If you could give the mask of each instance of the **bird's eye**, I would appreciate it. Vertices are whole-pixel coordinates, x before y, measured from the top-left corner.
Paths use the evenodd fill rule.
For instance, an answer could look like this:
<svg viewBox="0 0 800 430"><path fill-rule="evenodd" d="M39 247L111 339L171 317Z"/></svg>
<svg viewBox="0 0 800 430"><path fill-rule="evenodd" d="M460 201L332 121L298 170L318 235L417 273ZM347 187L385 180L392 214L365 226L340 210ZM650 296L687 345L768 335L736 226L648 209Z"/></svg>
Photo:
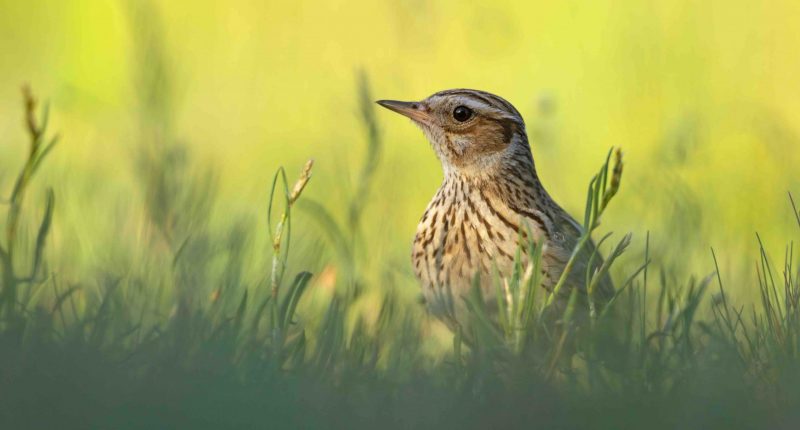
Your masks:
<svg viewBox="0 0 800 430"><path fill-rule="evenodd" d="M465 122L473 116L473 111L469 108L465 106L459 106L454 109L453 113L453 117L456 121L461 122Z"/></svg>

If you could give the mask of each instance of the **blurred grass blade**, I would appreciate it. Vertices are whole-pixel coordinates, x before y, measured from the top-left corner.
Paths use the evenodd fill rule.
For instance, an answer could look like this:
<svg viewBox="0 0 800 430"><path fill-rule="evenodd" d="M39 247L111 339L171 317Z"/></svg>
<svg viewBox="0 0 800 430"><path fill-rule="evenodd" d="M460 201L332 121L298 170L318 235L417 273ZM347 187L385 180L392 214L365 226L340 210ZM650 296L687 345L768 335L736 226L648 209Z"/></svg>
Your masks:
<svg viewBox="0 0 800 430"><path fill-rule="evenodd" d="M42 259L42 255L44 248L46 239L50 230L55 202L55 197L52 188L48 188L47 193L45 211L39 229L36 240L34 251L33 263L29 278L33 282L39 271Z"/></svg>
<svg viewBox="0 0 800 430"><path fill-rule="evenodd" d="M281 327L286 328L291 324L298 304L308 284L312 277L312 274L308 272L300 272L295 278L293 282L286 292L280 311Z"/></svg>

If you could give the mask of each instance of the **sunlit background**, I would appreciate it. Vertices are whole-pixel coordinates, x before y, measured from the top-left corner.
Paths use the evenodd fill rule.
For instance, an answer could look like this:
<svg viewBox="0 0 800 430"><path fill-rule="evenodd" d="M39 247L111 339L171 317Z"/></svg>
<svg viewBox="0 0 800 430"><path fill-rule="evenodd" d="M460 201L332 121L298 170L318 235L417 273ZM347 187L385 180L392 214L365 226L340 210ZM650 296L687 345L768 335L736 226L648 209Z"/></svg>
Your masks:
<svg viewBox="0 0 800 430"><path fill-rule="evenodd" d="M635 232L628 265L642 260L647 230L655 263L675 277L704 276L714 271L710 248L716 249L724 276L750 279L757 256L756 231L776 257L782 257L785 245L797 232L786 191L800 195L800 63L799 2L787 0L757 3L741 1L596 1L592 2L330 1L21 1L0 0L0 183L5 197L26 149L19 87L27 82L50 107L51 129L62 137L26 204L36 213L43 207L43 189L54 186L57 201L51 247L47 251L49 268L68 282L79 283L87 273L108 272L110 276L137 261L164 258L153 253L151 222L143 209L146 196L139 158L144 148L177 147L183 174L203 195L210 186L214 202L199 208L211 233L239 225L240 239L255 251L249 263L252 277L265 276L268 247L266 204L273 173L281 165L294 178L307 158L316 159L314 175L306 194L343 221L344 201L354 192L368 137L359 118L357 85L361 72L367 78L373 98L420 99L443 88L466 87L491 91L511 101L526 119L540 176L553 196L574 215L581 215L587 183L612 145L624 148L626 167L621 193L604 220L602 231ZM406 120L387 111L377 111L383 145L362 223L360 267L372 286L380 288L387 278L411 300L417 293L407 257L417 220L441 181L441 168L420 131ZM320 273L332 263L324 232L301 211L295 214L293 265Z"/></svg>

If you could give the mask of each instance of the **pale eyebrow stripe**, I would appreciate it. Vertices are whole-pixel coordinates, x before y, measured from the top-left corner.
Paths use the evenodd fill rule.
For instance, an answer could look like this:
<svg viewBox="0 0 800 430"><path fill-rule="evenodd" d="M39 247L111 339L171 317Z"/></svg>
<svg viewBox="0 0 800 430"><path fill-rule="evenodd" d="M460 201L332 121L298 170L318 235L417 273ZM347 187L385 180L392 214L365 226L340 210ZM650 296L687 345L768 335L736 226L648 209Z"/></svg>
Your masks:
<svg viewBox="0 0 800 430"><path fill-rule="evenodd" d="M491 107L506 111L516 116L521 118L521 116L511 103L500 97L484 91L465 89L456 89L452 90L448 90L438 93L440 95L459 95L476 99L481 101Z"/></svg>

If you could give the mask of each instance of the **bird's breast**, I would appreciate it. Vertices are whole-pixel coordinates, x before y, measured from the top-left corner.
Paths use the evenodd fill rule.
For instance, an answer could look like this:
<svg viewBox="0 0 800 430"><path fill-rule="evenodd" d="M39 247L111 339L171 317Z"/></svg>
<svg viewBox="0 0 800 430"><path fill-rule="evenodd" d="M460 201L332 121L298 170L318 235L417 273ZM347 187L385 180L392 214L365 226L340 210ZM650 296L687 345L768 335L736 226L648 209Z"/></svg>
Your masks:
<svg viewBox="0 0 800 430"><path fill-rule="evenodd" d="M545 231L537 224L511 208L500 199L494 197L486 190L464 183L445 183L429 204L418 225L413 245L412 260L415 272L423 287L423 292L429 301L440 292L456 297L467 292L477 275L482 286L489 294L492 283L493 272L495 268L501 277L511 272L518 248L528 240L539 242L546 239Z"/></svg>

